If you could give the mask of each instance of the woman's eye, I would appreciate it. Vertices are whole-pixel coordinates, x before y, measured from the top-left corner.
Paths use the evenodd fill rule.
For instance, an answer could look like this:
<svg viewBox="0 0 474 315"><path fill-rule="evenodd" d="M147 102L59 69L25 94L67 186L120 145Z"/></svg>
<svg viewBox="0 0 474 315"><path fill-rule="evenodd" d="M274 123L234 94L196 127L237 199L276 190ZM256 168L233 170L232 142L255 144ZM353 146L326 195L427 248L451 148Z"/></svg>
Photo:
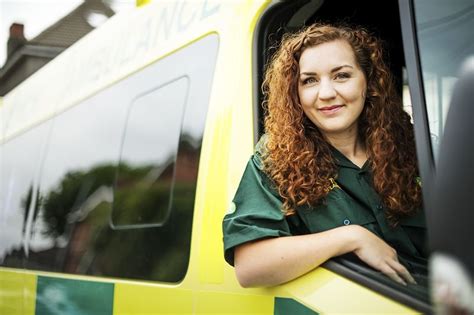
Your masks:
<svg viewBox="0 0 474 315"><path fill-rule="evenodd" d="M335 75L335 79L340 80L342 80L347 79L351 77L351 74L346 72L340 72Z"/></svg>
<svg viewBox="0 0 474 315"><path fill-rule="evenodd" d="M302 80L303 85L314 83L316 82L316 79L313 77L309 77L304 79L303 78L303 82Z"/></svg>

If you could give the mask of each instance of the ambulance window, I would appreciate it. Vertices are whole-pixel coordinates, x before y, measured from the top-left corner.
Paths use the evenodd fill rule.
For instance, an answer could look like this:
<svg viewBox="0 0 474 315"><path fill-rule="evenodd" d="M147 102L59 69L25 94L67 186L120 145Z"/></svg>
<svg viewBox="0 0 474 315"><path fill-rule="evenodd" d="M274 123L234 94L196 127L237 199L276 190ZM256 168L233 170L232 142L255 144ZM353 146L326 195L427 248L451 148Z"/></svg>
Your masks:
<svg viewBox="0 0 474 315"><path fill-rule="evenodd" d="M101 276L169 282L177 282L183 279L188 269L199 159L218 47L218 36L212 34L178 50L85 99L54 117L39 181L37 197L38 211L34 208L27 258L22 266L29 269ZM30 156L35 156L19 141L14 159L22 158L32 166ZM27 181L18 200L26 200L28 189ZM17 243L21 245L21 234Z"/></svg>
<svg viewBox="0 0 474 315"><path fill-rule="evenodd" d="M114 208L112 214L112 222L116 228L123 228L144 225L164 226L170 213L174 181L176 170L176 162L181 131L183 115L189 87L189 80L186 76L160 87L137 98L132 104L129 110L122 146L114 197Z"/></svg>
<svg viewBox="0 0 474 315"><path fill-rule="evenodd" d="M188 266L193 216L200 156L218 45L217 35L210 35L193 44L158 62L154 71L152 66L148 74L145 70L143 79L162 82L140 94L131 101L128 109L114 189L113 207L111 217L112 229L119 235L131 235L135 238L140 238L143 243L141 247L147 254L132 267L137 276L159 281L176 282L184 278ZM136 239L131 239L124 242L129 246L137 247ZM145 261L149 268L145 273L139 270ZM163 82L161 78L169 78Z"/></svg>
<svg viewBox="0 0 474 315"><path fill-rule="evenodd" d="M419 48L425 95L433 152L436 160L438 155L439 141L443 134L444 125L446 118L454 85L457 80L458 72L463 61L470 55L474 54L474 44L471 39L474 22L474 6L472 0L459 0L447 2L442 0L415 0L414 4Z"/></svg>

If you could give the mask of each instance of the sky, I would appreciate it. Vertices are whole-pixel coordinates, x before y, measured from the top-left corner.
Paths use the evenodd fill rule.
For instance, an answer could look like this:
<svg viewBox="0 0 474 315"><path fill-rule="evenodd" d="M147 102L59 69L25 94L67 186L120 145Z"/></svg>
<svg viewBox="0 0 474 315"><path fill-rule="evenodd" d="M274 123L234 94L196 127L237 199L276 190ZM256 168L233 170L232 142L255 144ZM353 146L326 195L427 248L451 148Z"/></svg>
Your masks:
<svg viewBox="0 0 474 315"><path fill-rule="evenodd" d="M32 39L48 27L53 24L59 19L66 15L83 2L82 0L0 0L0 67L4 66L7 50L7 42L9 34L9 28L12 23L17 22L25 25L24 33L27 40ZM116 12L128 9L133 8L135 4L135 0L106 0Z"/></svg>

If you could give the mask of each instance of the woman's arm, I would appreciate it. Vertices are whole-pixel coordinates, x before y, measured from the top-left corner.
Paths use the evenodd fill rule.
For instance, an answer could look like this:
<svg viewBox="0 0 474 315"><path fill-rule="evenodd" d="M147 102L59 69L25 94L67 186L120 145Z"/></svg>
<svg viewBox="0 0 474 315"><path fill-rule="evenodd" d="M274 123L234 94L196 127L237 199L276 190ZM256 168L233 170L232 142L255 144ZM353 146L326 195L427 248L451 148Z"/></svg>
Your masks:
<svg viewBox="0 0 474 315"><path fill-rule="evenodd" d="M398 262L396 251L373 233L358 225L349 225L318 233L296 236L282 237L260 240L239 245L235 249L235 269L239 283L244 287L269 286L277 285L291 280L304 274L315 268L330 258L351 252L355 253L359 258L372 267L382 272L394 280L403 284L407 281L413 283L413 279L405 267Z"/></svg>

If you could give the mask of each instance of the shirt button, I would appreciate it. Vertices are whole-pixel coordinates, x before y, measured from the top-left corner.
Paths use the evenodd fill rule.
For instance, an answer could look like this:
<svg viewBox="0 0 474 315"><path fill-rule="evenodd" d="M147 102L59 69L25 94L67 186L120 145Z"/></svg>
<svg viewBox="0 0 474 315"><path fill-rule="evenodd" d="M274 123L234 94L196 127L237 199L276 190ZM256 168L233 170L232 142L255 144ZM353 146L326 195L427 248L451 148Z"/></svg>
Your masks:
<svg viewBox="0 0 474 315"><path fill-rule="evenodd" d="M346 219L343 221L344 226L345 225L349 225L351 223L350 220Z"/></svg>
<svg viewBox="0 0 474 315"><path fill-rule="evenodd" d="M376 206L377 210L379 210L379 211L383 210L383 206L379 204L379 205Z"/></svg>

